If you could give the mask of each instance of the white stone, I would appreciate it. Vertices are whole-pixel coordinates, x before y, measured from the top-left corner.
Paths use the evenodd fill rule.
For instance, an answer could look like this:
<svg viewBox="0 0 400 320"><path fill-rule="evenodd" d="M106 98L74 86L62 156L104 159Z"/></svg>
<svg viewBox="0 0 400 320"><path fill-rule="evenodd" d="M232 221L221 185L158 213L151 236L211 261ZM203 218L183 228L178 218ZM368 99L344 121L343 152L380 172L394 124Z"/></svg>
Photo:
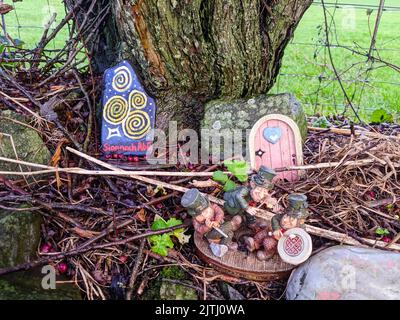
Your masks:
<svg viewBox="0 0 400 320"><path fill-rule="evenodd" d="M313 256L293 272L288 282L286 297L289 300L368 300L372 299L385 300L400 299L400 254L398 253L375 249L347 246L335 246L322 251Z"/></svg>

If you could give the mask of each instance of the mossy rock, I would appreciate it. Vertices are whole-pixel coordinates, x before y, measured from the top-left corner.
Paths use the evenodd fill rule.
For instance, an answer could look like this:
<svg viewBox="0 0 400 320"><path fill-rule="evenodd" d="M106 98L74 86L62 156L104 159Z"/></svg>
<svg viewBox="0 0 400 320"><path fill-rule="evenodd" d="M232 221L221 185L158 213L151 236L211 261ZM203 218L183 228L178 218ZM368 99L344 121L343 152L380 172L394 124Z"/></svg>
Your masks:
<svg viewBox="0 0 400 320"><path fill-rule="evenodd" d="M29 127L29 122L25 117L9 110L7 110L0 113L0 156L15 159L16 157L12 142L8 135L12 136L14 144L19 160L20 160L42 164L48 164L51 158L51 154L44 143L37 131ZM19 165L10 163L2 162L1 166L3 170L12 171L20 171ZM10 179L21 179L21 176L6 176ZM24 170L28 168L21 166Z"/></svg>
<svg viewBox="0 0 400 320"><path fill-rule="evenodd" d="M192 288L179 284L177 284L165 281L162 281L162 283L160 289L160 299L163 300L196 300L198 299L196 291Z"/></svg>
<svg viewBox="0 0 400 320"><path fill-rule="evenodd" d="M286 93L275 95L260 95L252 98L231 100L216 100L208 102L205 106L205 113L201 125L202 129L211 130L209 140L210 141L218 135L225 137L225 134L232 137L235 130L242 133L243 151L246 151L246 141L254 124L263 116L271 114L283 114L294 120L298 126L303 139L304 140L307 134L307 123L306 116L303 109L300 104L292 94ZM206 149L208 146L201 146ZM219 147L224 147L221 143ZM207 135L205 131L203 134Z"/></svg>
<svg viewBox="0 0 400 320"><path fill-rule="evenodd" d="M40 240L40 233L41 217L39 213L24 211L17 211L13 212L7 211L0 211L0 267L8 267L13 266L31 261L34 257Z"/></svg>
<svg viewBox="0 0 400 320"><path fill-rule="evenodd" d="M142 299L147 300L198 300L196 290L187 286L170 282L166 279L178 280L183 282L188 281L186 273L180 268L176 266L172 266L170 267L166 267L161 270L160 275L157 279L153 280L146 291Z"/></svg>
<svg viewBox="0 0 400 320"><path fill-rule="evenodd" d="M42 276L39 268L31 271L24 271L0 277L0 300L82 300L82 296L78 287L72 284L57 284L54 290L46 290L41 287L43 274ZM56 279L59 280L68 280L66 279Z"/></svg>

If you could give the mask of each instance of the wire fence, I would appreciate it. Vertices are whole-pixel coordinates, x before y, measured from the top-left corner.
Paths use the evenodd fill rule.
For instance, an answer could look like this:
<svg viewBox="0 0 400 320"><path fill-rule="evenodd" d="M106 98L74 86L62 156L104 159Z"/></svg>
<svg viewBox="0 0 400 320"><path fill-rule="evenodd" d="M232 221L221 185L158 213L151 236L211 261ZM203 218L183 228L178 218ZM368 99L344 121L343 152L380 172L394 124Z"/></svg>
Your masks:
<svg viewBox="0 0 400 320"><path fill-rule="evenodd" d="M325 114L334 113L342 113L367 120L374 110L382 108L394 114L400 114L400 36L397 32L400 19L400 6L396 6L394 0L386 5L384 0L366 0L328 1L314 1L304 16L286 50L280 73L271 93L293 92L310 114L319 113ZM10 34L24 41L26 46L34 47L40 40L42 30L55 12L57 17L53 27L63 18L65 11L61 0L27 0L16 2L0 0L0 3L11 3L14 7L13 12L6 15L6 20L2 25ZM68 36L68 29L51 41L54 50L63 47Z"/></svg>

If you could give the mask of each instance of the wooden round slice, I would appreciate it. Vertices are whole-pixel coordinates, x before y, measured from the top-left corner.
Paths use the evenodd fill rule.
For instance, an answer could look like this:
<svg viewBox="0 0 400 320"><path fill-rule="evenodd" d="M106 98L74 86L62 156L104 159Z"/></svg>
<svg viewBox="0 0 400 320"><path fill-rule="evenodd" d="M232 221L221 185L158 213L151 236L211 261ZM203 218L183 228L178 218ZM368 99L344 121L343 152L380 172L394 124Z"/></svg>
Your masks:
<svg viewBox="0 0 400 320"><path fill-rule="evenodd" d="M310 236L307 232L300 228L294 228L286 231L283 236L278 243L278 252L282 260L293 265L298 265L302 263L307 260L310 256L312 252L312 240Z"/></svg>
<svg viewBox="0 0 400 320"><path fill-rule="evenodd" d="M210 249L207 241L196 232L194 236L194 241L197 251L198 256L205 262L209 264L217 270L225 274L254 281L268 281L284 279L288 278L294 266L286 263L281 260L278 254L274 255L272 258L265 261L261 261L257 259L254 253L249 254L239 251L229 251L221 258L214 256Z"/></svg>

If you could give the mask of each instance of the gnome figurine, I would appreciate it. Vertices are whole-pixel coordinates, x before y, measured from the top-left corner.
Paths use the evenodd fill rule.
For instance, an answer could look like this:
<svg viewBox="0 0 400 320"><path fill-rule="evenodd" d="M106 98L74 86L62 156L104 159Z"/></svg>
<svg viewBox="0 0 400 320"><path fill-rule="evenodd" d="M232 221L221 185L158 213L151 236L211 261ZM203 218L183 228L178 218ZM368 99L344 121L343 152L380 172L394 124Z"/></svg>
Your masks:
<svg viewBox="0 0 400 320"><path fill-rule="evenodd" d="M258 232L254 237L247 237L245 241L247 248L250 252L256 251L257 258L260 260L265 260L271 258L277 251L277 246L278 242L287 230L295 228L303 228L305 221L309 216L307 198L304 194L299 194L295 193L288 196L288 207L283 214L276 214L271 220L271 226Z"/></svg>
<svg viewBox="0 0 400 320"><path fill-rule="evenodd" d="M231 191L225 192L224 197L225 203L224 207L227 212L232 215L241 215L245 217L247 226L251 226L256 222L256 218L254 217L255 209L249 206L249 201L254 201L257 203L265 202L267 206L275 211L279 211L279 206L276 199L271 196L271 191L273 187L272 179L276 176L276 172L273 170L262 165L256 174L252 175L248 186L241 186Z"/></svg>
<svg viewBox="0 0 400 320"><path fill-rule="evenodd" d="M234 216L230 221L224 222L224 212L217 204L210 204L209 200L196 189L194 188L186 191L181 200L181 205L187 209L188 214L193 217L193 224L196 232L207 239L210 245L210 248L214 255L221 258L229 249L236 250L238 246L233 240L234 232L239 229L242 223L242 216Z"/></svg>
<svg viewBox="0 0 400 320"><path fill-rule="evenodd" d="M273 235L276 240L280 239L286 230L298 227L303 228L306 220L310 214L308 210L308 204L306 195L302 194L295 193L288 196L288 207L284 214L276 214L271 220L271 224L273 231Z"/></svg>

